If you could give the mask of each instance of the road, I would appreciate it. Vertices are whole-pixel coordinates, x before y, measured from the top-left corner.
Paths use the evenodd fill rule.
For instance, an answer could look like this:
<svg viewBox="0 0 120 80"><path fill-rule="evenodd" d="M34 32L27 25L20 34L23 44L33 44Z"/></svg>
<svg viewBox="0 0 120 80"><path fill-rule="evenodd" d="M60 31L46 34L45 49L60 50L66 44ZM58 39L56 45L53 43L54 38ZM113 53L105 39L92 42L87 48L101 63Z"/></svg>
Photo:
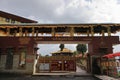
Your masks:
<svg viewBox="0 0 120 80"><path fill-rule="evenodd" d="M69 76L13 76L9 77L11 76L7 77L9 76L3 76L5 77L0 77L0 80L100 80L95 78L96 77L88 76L90 77L86 76L88 77L83 76L82 78L82 76L78 77L80 76L76 77L72 76L73 77Z"/></svg>
<svg viewBox="0 0 120 80"><path fill-rule="evenodd" d="M68 75L61 75L63 76L55 75L50 76L52 75L48 76L44 76L44 75L39 76L41 75L37 76L39 75L35 76L37 75L34 76L30 75L26 75L20 74L22 75L18 74L13 73L15 74L7 73L0 73L0 80L101 80L99 79L98 79L89 74L83 70L81 68L77 67L77 71L76 72L71 74L71 73Z"/></svg>

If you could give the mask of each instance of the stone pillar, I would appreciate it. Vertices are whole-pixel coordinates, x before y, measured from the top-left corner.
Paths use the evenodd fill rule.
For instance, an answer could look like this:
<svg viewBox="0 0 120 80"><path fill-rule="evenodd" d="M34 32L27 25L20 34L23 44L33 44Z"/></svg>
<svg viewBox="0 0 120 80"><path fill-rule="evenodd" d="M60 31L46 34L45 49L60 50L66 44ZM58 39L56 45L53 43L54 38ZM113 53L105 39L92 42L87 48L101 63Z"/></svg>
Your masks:
<svg viewBox="0 0 120 80"><path fill-rule="evenodd" d="M91 28L91 36L94 36L94 29L92 25Z"/></svg>
<svg viewBox="0 0 120 80"><path fill-rule="evenodd" d="M52 36L55 36L55 28L52 28L52 33L51 31Z"/></svg>
<svg viewBox="0 0 120 80"><path fill-rule="evenodd" d="M38 30L36 30L36 37L38 37Z"/></svg>
<svg viewBox="0 0 120 80"><path fill-rule="evenodd" d="M106 36L104 34L104 30L102 30L102 36Z"/></svg>
<svg viewBox="0 0 120 80"><path fill-rule="evenodd" d="M36 28L32 27L32 36L34 36L35 29Z"/></svg>
<svg viewBox="0 0 120 80"><path fill-rule="evenodd" d="M28 32L29 31L25 30L25 36L28 36Z"/></svg>
<svg viewBox="0 0 120 80"><path fill-rule="evenodd" d="M74 27L71 27L70 32L70 36L73 37L74 35Z"/></svg>
<svg viewBox="0 0 120 80"><path fill-rule="evenodd" d="M87 30L87 35L89 38L89 30Z"/></svg>
<svg viewBox="0 0 120 80"><path fill-rule="evenodd" d="M108 36L111 36L111 28L109 27L107 28Z"/></svg>
<svg viewBox="0 0 120 80"><path fill-rule="evenodd" d="M23 36L22 29L20 26L19 31L19 36Z"/></svg>
<svg viewBox="0 0 120 80"><path fill-rule="evenodd" d="M7 28L7 36L11 35L10 34L10 28Z"/></svg>
<svg viewBox="0 0 120 80"><path fill-rule="evenodd" d="M17 30L14 31L14 36L18 35L17 34Z"/></svg>

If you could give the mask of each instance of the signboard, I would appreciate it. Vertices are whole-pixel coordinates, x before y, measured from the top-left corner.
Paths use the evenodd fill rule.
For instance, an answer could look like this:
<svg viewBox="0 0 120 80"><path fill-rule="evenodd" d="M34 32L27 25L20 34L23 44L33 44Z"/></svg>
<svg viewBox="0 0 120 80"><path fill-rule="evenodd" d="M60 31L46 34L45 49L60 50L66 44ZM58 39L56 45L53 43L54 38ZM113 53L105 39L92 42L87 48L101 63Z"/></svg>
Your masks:
<svg viewBox="0 0 120 80"><path fill-rule="evenodd" d="M48 67L50 66L49 63L40 63L39 68L40 71L49 71L50 68Z"/></svg>

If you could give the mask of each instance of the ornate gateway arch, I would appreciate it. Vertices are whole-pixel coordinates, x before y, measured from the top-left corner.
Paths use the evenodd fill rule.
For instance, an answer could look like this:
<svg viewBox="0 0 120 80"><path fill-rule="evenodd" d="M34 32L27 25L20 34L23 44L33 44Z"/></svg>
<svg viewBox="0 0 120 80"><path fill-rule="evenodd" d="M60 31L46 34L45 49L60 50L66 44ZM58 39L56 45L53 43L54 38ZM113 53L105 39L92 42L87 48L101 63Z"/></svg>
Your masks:
<svg viewBox="0 0 120 80"><path fill-rule="evenodd" d="M27 72L32 72L33 70L33 65L35 57L35 48L36 48L38 43L42 44L47 43L45 44L54 43L71 43L69 44L78 43L87 43L88 45L89 58L88 67L88 71L92 72L92 67L89 67L93 64L90 61L93 56L101 56L105 54L112 53L113 53L113 49L112 46L118 44L120 44L119 37L120 36L113 36L110 34L115 33L120 30L120 24L0 24L0 63L1 61L0 67L1 71L7 71L7 69L12 70L10 71ZM96 35L97 33L97 37Z"/></svg>

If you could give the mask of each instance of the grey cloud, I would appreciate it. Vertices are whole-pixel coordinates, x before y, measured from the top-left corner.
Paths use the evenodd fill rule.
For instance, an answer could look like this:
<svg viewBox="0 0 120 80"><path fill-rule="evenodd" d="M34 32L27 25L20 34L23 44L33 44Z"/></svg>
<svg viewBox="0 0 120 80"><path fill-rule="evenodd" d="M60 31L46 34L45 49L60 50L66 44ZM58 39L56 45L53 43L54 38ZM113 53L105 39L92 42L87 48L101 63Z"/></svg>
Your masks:
<svg viewBox="0 0 120 80"><path fill-rule="evenodd" d="M44 20L45 19L49 19L49 16L50 18L53 14L54 9L56 6L52 3L48 0L35 0L37 1L33 0L2 0L0 4L2 6L1 11L2 9L6 10L2 7L5 7L7 11L13 13L14 14L21 15L27 17L31 15L37 17L39 20L40 18ZM56 1L55 5L57 3Z"/></svg>
<svg viewBox="0 0 120 80"><path fill-rule="evenodd" d="M5 10L14 14L16 14L24 17L35 16L35 18L39 21L43 21L44 23L48 22L57 23L74 23L87 22L85 16L83 16L84 12L81 11L84 11L80 8L66 8L66 6L72 1L68 0L35 0L37 1L33 0L1 0L0 7L2 8L0 8L1 10ZM62 6L66 9L64 10L66 11L62 12L63 14L58 16L56 12L54 11L60 7Z"/></svg>
<svg viewBox="0 0 120 80"><path fill-rule="evenodd" d="M34 20L35 19L41 23L82 23L95 22L99 23L100 22L118 22L120 21L119 18L118 19L120 11L118 10L120 7L118 3L119 3L119 0L86 0L0 0L0 10L6 11L14 14L29 18L33 18L29 16L34 16ZM108 18L104 18L104 16L110 17ZM108 9L111 7L113 9ZM100 9L102 8L106 10L104 10ZM99 13L102 11L104 13ZM113 3L113 5L110 4ZM96 5L97 7L97 8L95 7ZM106 3L108 4L103 4ZM57 11L59 12L56 12ZM109 15L110 14L112 15ZM101 20L102 19L104 20Z"/></svg>

